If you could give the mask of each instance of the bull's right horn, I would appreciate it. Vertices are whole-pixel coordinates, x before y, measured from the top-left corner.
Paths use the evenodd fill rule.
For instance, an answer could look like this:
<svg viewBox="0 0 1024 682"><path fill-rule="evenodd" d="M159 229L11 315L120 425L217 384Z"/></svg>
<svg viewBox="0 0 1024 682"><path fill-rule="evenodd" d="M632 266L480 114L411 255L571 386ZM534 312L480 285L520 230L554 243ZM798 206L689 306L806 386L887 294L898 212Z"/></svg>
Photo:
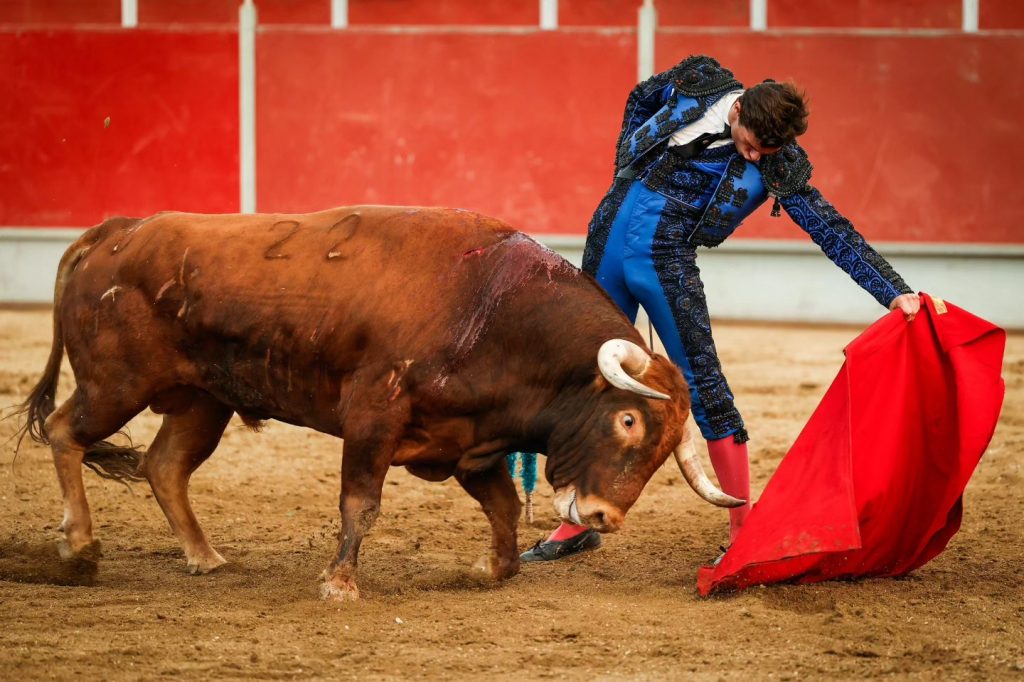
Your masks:
<svg viewBox="0 0 1024 682"><path fill-rule="evenodd" d="M631 342L621 339L612 339L603 343L598 352L597 361L600 372L610 384L618 388L636 393L649 398L664 400L668 400L670 396L654 390L637 381L633 376L642 376L650 363L650 356L639 346Z"/></svg>
<svg viewBox="0 0 1024 682"><path fill-rule="evenodd" d="M674 452L675 458L686 481L699 496L714 505L722 507L739 507L745 505L746 501L731 496L723 492L713 484L706 474L695 449L693 439L688 424L684 424L684 432L682 440Z"/></svg>

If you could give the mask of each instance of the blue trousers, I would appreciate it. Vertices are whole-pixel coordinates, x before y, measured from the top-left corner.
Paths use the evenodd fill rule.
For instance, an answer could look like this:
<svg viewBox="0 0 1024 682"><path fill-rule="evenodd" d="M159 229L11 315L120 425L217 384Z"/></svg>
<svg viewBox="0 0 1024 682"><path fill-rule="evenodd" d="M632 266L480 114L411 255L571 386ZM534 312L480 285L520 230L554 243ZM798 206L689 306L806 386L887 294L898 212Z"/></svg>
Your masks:
<svg viewBox="0 0 1024 682"><path fill-rule="evenodd" d="M722 373L712 337L706 301L693 247L679 241L678 210L665 211L669 200L634 180L615 215L605 248L597 261L595 278L634 323L639 305L643 306L673 362L680 368L690 387L692 412L704 438L714 440L732 435L740 443L747 439L742 419L733 403L733 396Z"/></svg>

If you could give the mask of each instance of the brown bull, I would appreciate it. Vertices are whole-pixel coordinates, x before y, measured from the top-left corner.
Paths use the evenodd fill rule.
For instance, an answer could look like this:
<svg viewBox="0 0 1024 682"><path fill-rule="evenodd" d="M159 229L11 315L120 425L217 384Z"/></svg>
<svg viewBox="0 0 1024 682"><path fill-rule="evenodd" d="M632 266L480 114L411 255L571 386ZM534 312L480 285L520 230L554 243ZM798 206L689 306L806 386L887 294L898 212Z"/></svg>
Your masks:
<svg viewBox="0 0 1024 682"><path fill-rule="evenodd" d="M675 451L689 483L706 499L722 506L737 502L714 489L695 458L685 426L690 401L681 373L665 357L647 354L635 329L593 280L550 251L498 221L455 210L356 207L303 215L222 216L164 213L145 219L113 219L85 233L63 256L56 282L53 344L45 373L23 406L28 418L23 431L51 446L64 501L61 557L94 563L98 555L82 480L82 462L125 477L113 464L129 464L148 481L186 555L189 573L206 573L225 562L207 541L189 505L186 486L193 471L214 451L233 412L251 425L268 418L308 427L343 438L339 547L323 578L322 595L338 599L358 597L355 575L359 545L377 516L384 479L389 466L405 466L413 474L435 482L453 476L480 503L492 526L493 542L485 568L495 579L511 576L519 569L515 531L521 505L503 458L512 449L547 453L546 477L555 490L558 514L604 531L615 531L653 473ZM146 407L164 416L162 426L145 456L103 441ZM68 399L55 410L55 391L65 347L78 385Z"/></svg>

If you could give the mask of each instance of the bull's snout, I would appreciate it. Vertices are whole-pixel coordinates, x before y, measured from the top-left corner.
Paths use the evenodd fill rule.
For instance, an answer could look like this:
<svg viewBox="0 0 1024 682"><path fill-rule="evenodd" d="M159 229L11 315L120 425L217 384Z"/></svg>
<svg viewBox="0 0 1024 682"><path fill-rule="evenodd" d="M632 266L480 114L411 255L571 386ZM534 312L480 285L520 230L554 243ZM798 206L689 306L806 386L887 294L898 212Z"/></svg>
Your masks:
<svg viewBox="0 0 1024 682"><path fill-rule="evenodd" d="M617 507L608 501L593 495L579 496L576 490L572 485L555 491L554 504L556 512L562 520L579 525L585 525L604 533L617 531L622 527L624 519L624 513Z"/></svg>

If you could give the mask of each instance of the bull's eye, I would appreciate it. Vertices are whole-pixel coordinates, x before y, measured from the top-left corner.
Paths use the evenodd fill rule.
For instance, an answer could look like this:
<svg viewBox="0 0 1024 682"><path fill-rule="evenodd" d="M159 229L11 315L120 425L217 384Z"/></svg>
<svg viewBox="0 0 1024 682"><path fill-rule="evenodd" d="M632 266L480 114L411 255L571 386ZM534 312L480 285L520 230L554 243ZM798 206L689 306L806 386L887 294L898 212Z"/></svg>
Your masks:
<svg viewBox="0 0 1024 682"><path fill-rule="evenodd" d="M628 413L623 416L622 421L623 425L628 429L632 428L636 421L634 416Z"/></svg>

